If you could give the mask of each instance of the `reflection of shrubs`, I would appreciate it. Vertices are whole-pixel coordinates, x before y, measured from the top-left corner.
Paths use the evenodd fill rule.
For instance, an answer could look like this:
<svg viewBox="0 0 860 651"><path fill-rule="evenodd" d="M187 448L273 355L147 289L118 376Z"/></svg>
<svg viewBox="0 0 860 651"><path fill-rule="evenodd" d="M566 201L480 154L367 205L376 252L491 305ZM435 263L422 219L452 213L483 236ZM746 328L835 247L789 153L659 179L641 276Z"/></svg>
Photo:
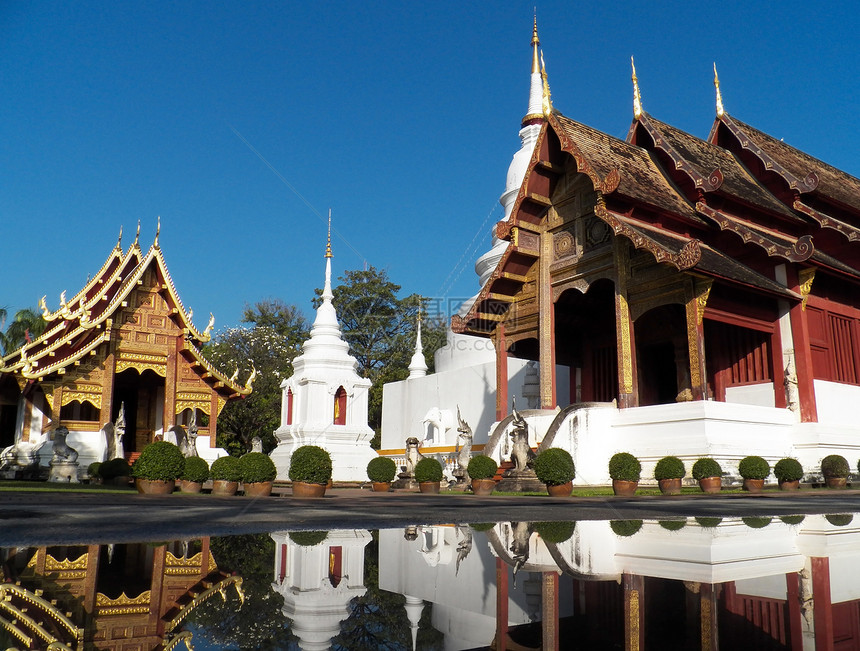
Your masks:
<svg viewBox="0 0 860 651"><path fill-rule="evenodd" d="M699 458L694 464L691 471L693 478L698 481L706 478L719 477L722 475L722 470L720 464L715 460L711 458Z"/></svg>
<svg viewBox="0 0 860 651"><path fill-rule="evenodd" d="M575 527L575 522L537 522L532 525L533 530L546 542L551 543L561 543L566 541L573 535Z"/></svg>
<svg viewBox="0 0 860 651"><path fill-rule="evenodd" d="M789 515L787 516L780 516L779 519L784 523L790 525L797 525L803 522L806 516L802 515Z"/></svg>
<svg viewBox="0 0 860 651"><path fill-rule="evenodd" d="M608 467L610 478L614 480L639 482L641 474L641 463L636 457L629 453L625 452L620 452L613 455L609 461Z"/></svg>
<svg viewBox="0 0 860 651"><path fill-rule="evenodd" d="M825 517L828 522L833 525L839 527L846 526L853 521L853 515L849 514L826 514Z"/></svg>
<svg viewBox="0 0 860 651"><path fill-rule="evenodd" d="M667 456L660 459L657 463L654 470L654 478L658 480L673 479L680 479L684 477L686 472L683 462L677 456Z"/></svg>
<svg viewBox="0 0 860 651"><path fill-rule="evenodd" d="M773 469L774 475L779 482L799 481L803 476L803 470L802 466L798 460L793 458L783 458L776 462Z"/></svg>
<svg viewBox="0 0 860 651"><path fill-rule="evenodd" d="M298 545L308 547L315 546L325 541L328 535L326 531L301 531L297 532L291 532L288 534L290 539Z"/></svg>
<svg viewBox="0 0 860 651"><path fill-rule="evenodd" d="M722 518L716 517L696 517L695 520L701 527L706 528L715 528L722 522Z"/></svg>
<svg viewBox="0 0 860 651"><path fill-rule="evenodd" d="M670 531L678 531L686 526L686 520L660 520L659 525L664 529Z"/></svg>
<svg viewBox="0 0 860 651"><path fill-rule="evenodd" d="M750 516L748 517L743 517L742 522L747 526L751 528L757 529L766 527L772 522L772 517Z"/></svg>
<svg viewBox="0 0 860 651"><path fill-rule="evenodd" d="M484 522L486 523L474 523L469 525L472 530L476 531L483 532L487 531L491 529L495 526L494 523Z"/></svg>
<svg viewBox="0 0 860 651"><path fill-rule="evenodd" d="M615 534L621 537L627 537L632 536L638 532L641 529L643 522L637 519L638 520L614 520L610 521L610 527Z"/></svg>
<svg viewBox="0 0 860 651"><path fill-rule="evenodd" d="M763 457L752 455L743 458L738 465L739 474L745 479L764 480L770 473L770 467L767 461Z"/></svg>

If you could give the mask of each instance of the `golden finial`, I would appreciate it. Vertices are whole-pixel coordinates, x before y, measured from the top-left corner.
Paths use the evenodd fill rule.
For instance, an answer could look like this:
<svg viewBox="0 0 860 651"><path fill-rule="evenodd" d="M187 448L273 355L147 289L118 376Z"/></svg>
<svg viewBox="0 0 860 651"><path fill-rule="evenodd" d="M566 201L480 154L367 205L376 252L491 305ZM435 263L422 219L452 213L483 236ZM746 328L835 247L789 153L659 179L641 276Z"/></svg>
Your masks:
<svg viewBox="0 0 860 651"><path fill-rule="evenodd" d="M160 232L160 216L158 216L157 219L157 227L156 234L154 242L154 247L157 248L159 247L159 241L158 243Z"/></svg>
<svg viewBox="0 0 860 651"><path fill-rule="evenodd" d="M634 98L633 102L634 110L634 117L638 119L642 113L641 97L637 79L635 65L633 56L631 56L632 75L632 79L634 91Z"/></svg>
<svg viewBox="0 0 860 651"><path fill-rule="evenodd" d="M539 49L540 42L538 35L536 14L535 12L534 19L533 34L531 42L533 49L533 55L532 74L538 73L540 72Z"/></svg>
<svg viewBox="0 0 860 651"><path fill-rule="evenodd" d="M139 239L141 223L138 219L137 229L135 238L134 242L134 246L137 246L139 243Z"/></svg>
<svg viewBox="0 0 860 651"><path fill-rule="evenodd" d="M551 94L548 82L548 77L546 71L542 50L540 54L541 72L542 84L543 88L542 99L542 104L544 116L549 116L553 110L552 105Z"/></svg>
<svg viewBox="0 0 860 651"><path fill-rule="evenodd" d="M722 117L724 114L724 109L716 66L714 62L714 83L716 91L716 113L718 117Z"/></svg>
<svg viewBox="0 0 860 651"><path fill-rule="evenodd" d="M329 209L328 220L328 229L327 242L325 256L327 258L332 258L331 241L331 209Z"/></svg>
<svg viewBox="0 0 860 651"><path fill-rule="evenodd" d="M121 250L122 246L123 226L121 225L120 227L119 234L116 246L116 249Z"/></svg>

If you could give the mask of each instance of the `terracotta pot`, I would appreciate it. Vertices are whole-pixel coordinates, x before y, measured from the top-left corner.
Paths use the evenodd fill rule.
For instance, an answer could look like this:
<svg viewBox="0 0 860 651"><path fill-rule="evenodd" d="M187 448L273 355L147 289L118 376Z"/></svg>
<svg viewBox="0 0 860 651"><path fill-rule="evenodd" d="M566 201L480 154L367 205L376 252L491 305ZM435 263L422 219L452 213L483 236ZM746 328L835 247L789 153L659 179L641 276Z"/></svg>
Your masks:
<svg viewBox="0 0 860 651"><path fill-rule="evenodd" d="M172 493L175 487L175 481L136 479L136 486L138 493L144 494L163 495Z"/></svg>
<svg viewBox="0 0 860 651"><path fill-rule="evenodd" d="M665 495L679 495L681 491L681 478L672 478L670 479L662 479L658 480L658 483L661 493Z"/></svg>
<svg viewBox="0 0 860 651"><path fill-rule="evenodd" d="M847 482L847 478L843 477L825 477L825 483L828 488L841 489L845 489Z"/></svg>
<svg viewBox="0 0 860 651"><path fill-rule="evenodd" d="M613 491L615 496L634 496L638 486L638 481L622 480L612 480L612 485Z"/></svg>
<svg viewBox="0 0 860 651"><path fill-rule="evenodd" d="M200 493L202 489L202 483L198 482L194 482L189 480L180 480L180 491L183 493Z"/></svg>
<svg viewBox="0 0 860 651"><path fill-rule="evenodd" d="M799 480L793 480L791 481L780 481L778 485L779 485L779 489L785 491L798 490L799 486Z"/></svg>
<svg viewBox="0 0 860 651"><path fill-rule="evenodd" d="M764 484L764 479L744 479L743 484L743 490L750 492L757 493L762 491Z"/></svg>
<svg viewBox="0 0 860 651"><path fill-rule="evenodd" d="M555 497L569 497L572 493L572 480L566 483L561 485L546 485L546 488L549 495Z"/></svg>
<svg viewBox="0 0 860 651"><path fill-rule="evenodd" d="M238 481L213 480L212 494L222 496L231 496L236 494L238 490Z"/></svg>
<svg viewBox="0 0 860 651"><path fill-rule="evenodd" d="M125 487L127 487L131 481L131 477L127 476L119 476L121 477L116 477L109 480L106 482L110 485Z"/></svg>
<svg viewBox="0 0 860 651"><path fill-rule="evenodd" d="M492 479L472 479L471 486L473 494L481 496L491 495L495 488L495 481Z"/></svg>
<svg viewBox="0 0 860 651"><path fill-rule="evenodd" d="M327 484L319 484L293 481L292 486L292 492L293 496L302 498L309 497L320 497L324 496L327 488Z"/></svg>
<svg viewBox="0 0 860 651"><path fill-rule="evenodd" d="M272 481L268 481L264 482L251 482L243 484L244 494L247 497L263 497L270 496L272 491L273 483Z"/></svg>
<svg viewBox="0 0 860 651"><path fill-rule="evenodd" d="M440 491L440 482L419 482L419 490L421 493L434 494L438 494Z"/></svg>
<svg viewBox="0 0 860 651"><path fill-rule="evenodd" d="M721 492L721 477L718 476L714 477L706 477L699 480L699 486L703 493L716 494Z"/></svg>
<svg viewBox="0 0 860 651"><path fill-rule="evenodd" d="M390 492L391 482L372 482L372 488L373 492L381 492L385 493Z"/></svg>

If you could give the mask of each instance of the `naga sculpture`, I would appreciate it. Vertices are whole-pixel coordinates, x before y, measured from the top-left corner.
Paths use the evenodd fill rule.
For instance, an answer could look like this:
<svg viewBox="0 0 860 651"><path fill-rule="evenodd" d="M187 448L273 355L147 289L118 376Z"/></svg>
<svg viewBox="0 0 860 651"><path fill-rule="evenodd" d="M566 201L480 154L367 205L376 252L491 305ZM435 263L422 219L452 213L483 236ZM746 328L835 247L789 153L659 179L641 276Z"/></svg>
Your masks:
<svg viewBox="0 0 860 651"><path fill-rule="evenodd" d="M514 397L512 408L512 430L510 434L512 441L511 459L514 464L514 472L518 473L523 472L531 466L536 455L529 445L528 425L524 417L517 411Z"/></svg>
<svg viewBox="0 0 860 651"><path fill-rule="evenodd" d="M192 415L187 434L186 445L186 449L182 451L186 458L193 457L200 457L196 447L196 443L198 436L198 430L196 412L196 407L192 411Z"/></svg>
<svg viewBox="0 0 860 651"><path fill-rule="evenodd" d="M456 467L453 473L457 479L458 483L462 482L469 483L471 480L467 470L468 464L471 457L471 451L473 435L471 428L467 422L462 419L458 405L457 410L458 429L457 427L458 436L455 447L456 461ZM459 445L462 439L463 445Z"/></svg>

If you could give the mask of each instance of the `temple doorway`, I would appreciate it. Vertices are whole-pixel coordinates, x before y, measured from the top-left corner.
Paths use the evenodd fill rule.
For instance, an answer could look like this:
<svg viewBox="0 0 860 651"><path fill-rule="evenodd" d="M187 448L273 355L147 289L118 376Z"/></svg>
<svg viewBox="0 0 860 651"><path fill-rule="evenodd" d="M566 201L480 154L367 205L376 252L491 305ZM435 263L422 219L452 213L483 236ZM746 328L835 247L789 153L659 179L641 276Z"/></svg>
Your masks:
<svg viewBox="0 0 860 651"><path fill-rule="evenodd" d="M129 369L115 375L114 394L112 404L112 421L116 422L121 403L125 405L126 432L123 438L125 453L142 451L145 446L154 440L155 434L161 431L163 426L163 410L165 379L149 369L140 374L135 369Z"/></svg>
<svg viewBox="0 0 860 651"><path fill-rule="evenodd" d="M667 404L686 399L692 399L692 393L687 397L686 392L690 392L689 358L684 306L671 304L658 307L648 311L637 319L634 324L639 384L639 405Z"/></svg>

